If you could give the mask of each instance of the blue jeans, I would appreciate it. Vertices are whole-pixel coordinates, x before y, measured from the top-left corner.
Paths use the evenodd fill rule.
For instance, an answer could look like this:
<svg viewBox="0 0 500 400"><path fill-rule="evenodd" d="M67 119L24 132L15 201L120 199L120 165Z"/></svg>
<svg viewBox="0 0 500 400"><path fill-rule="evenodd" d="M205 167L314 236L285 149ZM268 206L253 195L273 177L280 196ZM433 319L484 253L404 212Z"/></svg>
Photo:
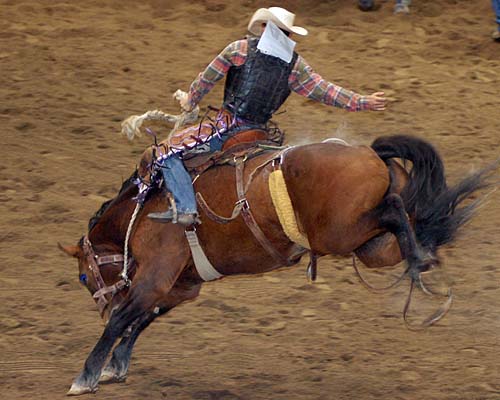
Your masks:
<svg viewBox="0 0 500 400"><path fill-rule="evenodd" d="M167 189L172 195L175 201L178 213L187 214L197 213L197 204L191 178L185 167L181 157L181 153L174 153L160 162L161 169L165 185ZM224 143L230 136L224 135L214 135L209 141L209 152L213 152L221 150Z"/></svg>
<svg viewBox="0 0 500 400"><path fill-rule="evenodd" d="M496 17L496 21L498 25L498 29L500 32L500 0L492 0L492 4Z"/></svg>
<svg viewBox="0 0 500 400"><path fill-rule="evenodd" d="M166 188L170 191L174 198L178 213L185 214L197 213L197 205L194 190L189 173L187 172L181 159L179 153L173 155L161 161L161 169Z"/></svg>

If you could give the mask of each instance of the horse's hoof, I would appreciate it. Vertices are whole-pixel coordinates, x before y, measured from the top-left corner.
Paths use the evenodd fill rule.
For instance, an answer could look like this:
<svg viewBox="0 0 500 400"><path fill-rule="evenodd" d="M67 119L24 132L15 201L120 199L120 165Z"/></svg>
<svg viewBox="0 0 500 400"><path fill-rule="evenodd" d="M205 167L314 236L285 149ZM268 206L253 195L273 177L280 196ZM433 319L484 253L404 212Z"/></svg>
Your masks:
<svg viewBox="0 0 500 400"><path fill-rule="evenodd" d="M112 371L108 371L104 370L101 374L99 381L99 383L103 383L107 384L114 383L118 383L125 382L127 375L117 375Z"/></svg>
<svg viewBox="0 0 500 400"><path fill-rule="evenodd" d="M69 396L75 396L84 394L89 393L94 393L97 391L97 387L93 388L91 388L87 386L83 386L76 383L73 383L70 389L67 393L66 395Z"/></svg>

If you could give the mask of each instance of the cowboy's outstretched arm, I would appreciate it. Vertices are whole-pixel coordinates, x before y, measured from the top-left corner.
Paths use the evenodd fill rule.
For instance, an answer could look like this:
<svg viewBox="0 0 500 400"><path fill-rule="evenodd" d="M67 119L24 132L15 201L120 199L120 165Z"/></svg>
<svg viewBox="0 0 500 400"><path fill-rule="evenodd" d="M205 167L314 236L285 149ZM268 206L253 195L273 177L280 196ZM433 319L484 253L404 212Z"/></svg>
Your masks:
<svg viewBox="0 0 500 400"><path fill-rule="evenodd" d="M381 111L385 110L387 101L383 92L376 92L370 95L362 95L336 85L323 79L320 75L315 72L303 58L299 56L292 72L289 78L289 87L297 93L310 99L318 101L325 104L343 108L349 111L357 111L368 110Z"/></svg>
<svg viewBox="0 0 500 400"><path fill-rule="evenodd" d="M179 100L183 109L190 112L213 87L215 83L224 77L231 66L241 64L240 60L243 52L246 56L246 51L247 45L246 40L238 40L228 45L198 76L192 83L187 97Z"/></svg>

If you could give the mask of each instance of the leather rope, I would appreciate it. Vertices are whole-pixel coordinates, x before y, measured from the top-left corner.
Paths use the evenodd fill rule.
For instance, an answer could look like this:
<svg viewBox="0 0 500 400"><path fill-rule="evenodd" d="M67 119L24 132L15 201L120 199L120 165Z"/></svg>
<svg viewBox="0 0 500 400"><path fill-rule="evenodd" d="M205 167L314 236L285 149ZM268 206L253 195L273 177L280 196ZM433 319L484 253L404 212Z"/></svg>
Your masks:
<svg viewBox="0 0 500 400"><path fill-rule="evenodd" d="M230 217L226 217L219 215L213 211L207 203L203 196L200 192L196 192L196 198L199 205L210 219L220 224L226 224L232 221L237 218L240 214L243 207L243 202L236 202L235 206Z"/></svg>
<svg viewBox="0 0 500 400"><path fill-rule="evenodd" d="M432 325L441 319L447 314L451 307L453 301L453 297L451 289L452 288L448 289L446 301L432 314L420 323L420 325L414 326L410 325L407 317L411 302L412 294L415 284L421 288L424 292L429 290L421 286L421 281L415 281L414 279L409 279L411 280L409 293L404 307L403 314L403 318L406 326L409 330L413 331L417 331L422 330ZM429 292L433 295L437 293L431 292Z"/></svg>
<svg viewBox="0 0 500 400"><path fill-rule="evenodd" d="M353 266L353 267L361 283L367 288L373 291L378 292L384 291L392 288L397 286L405 277L409 271L409 267L405 269L405 271L391 284L387 286L383 287L378 287L374 286L367 281L362 275L361 272L358 267L356 261L356 257L354 253L352 258Z"/></svg>

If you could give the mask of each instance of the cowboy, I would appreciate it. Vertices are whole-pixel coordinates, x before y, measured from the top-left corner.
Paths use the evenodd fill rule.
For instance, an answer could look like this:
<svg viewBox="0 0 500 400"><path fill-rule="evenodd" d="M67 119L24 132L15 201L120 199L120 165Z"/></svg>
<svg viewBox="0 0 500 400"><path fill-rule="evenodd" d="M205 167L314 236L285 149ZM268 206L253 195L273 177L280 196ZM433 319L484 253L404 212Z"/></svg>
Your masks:
<svg viewBox="0 0 500 400"><path fill-rule="evenodd" d="M295 42L291 39L291 35L307 36L308 30L294 24L295 15L282 7L259 8L249 21L248 30L252 35L229 44L198 76L191 85L188 94L177 96L181 106L186 111L191 111L212 88L216 82L226 76L223 104L222 109L231 115L232 123L228 130L217 138L220 143L226 140L233 130L265 128L266 124L285 101L292 91L313 100L352 111L372 110L377 111L385 111L386 99L383 92L378 92L365 96L343 88L327 81L314 71L304 59L294 51ZM197 222L197 210L195 196L190 177L183 165L181 153L177 152L163 157L160 161L165 184L174 197L177 213L170 208L165 212L152 213L147 216L157 221L178 223L187 226Z"/></svg>

